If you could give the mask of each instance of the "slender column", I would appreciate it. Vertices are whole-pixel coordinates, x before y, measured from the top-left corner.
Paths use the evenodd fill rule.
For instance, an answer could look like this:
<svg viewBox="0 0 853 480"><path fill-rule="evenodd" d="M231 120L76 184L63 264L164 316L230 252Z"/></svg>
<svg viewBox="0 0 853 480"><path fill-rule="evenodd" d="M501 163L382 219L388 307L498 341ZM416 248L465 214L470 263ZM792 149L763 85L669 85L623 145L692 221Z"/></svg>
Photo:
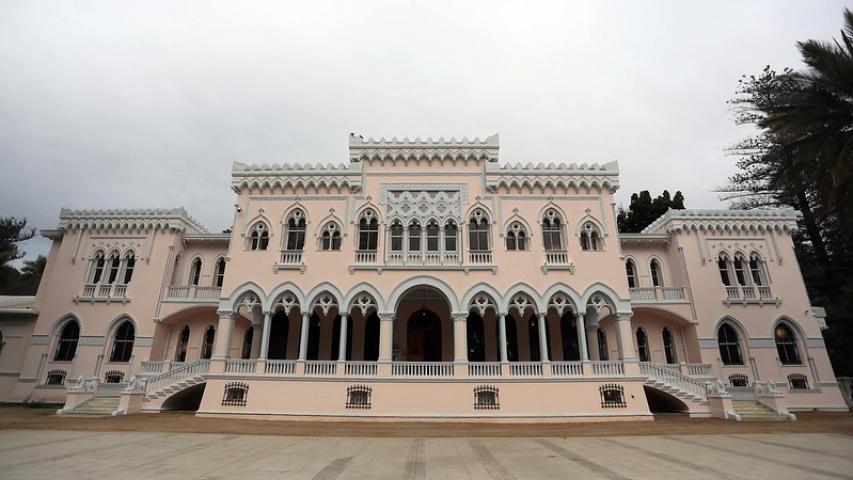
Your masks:
<svg viewBox="0 0 853 480"><path fill-rule="evenodd" d="M271 329L271 322L272 312L264 312L264 319L262 329L262 339L260 353L259 359L266 360L268 357L270 331Z"/></svg>
<svg viewBox="0 0 853 480"><path fill-rule="evenodd" d="M632 330L631 313L617 313L616 328L619 352L619 358L623 360L636 360L634 340Z"/></svg>
<svg viewBox="0 0 853 480"><path fill-rule="evenodd" d="M262 323L258 324L249 326L252 330L252 337L249 356L250 359L258 359L260 352L260 348L262 341L262 332L263 324Z"/></svg>
<svg viewBox="0 0 853 480"><path fill-rule="evenodd" d="M219 319L216 334L215 348L212 357L219 359L229 358L230 352L231 337L234 323L235 313L230 311L219 311Z"/></svg>
<svg viewBox="0 0 853 480"><path fill-rule="evenodd" d="M338 361L346 361L347 359L346 355L347 351L348 323L348 313L341 313L341 324L339 334L339 350Z"/></svg>
<svg viewBox="0 0 853 480"><path fill-rule="evenodd" d="M467 323L467 313L454 313L452 316L454 331L454 358L455 362L468 362Z"/></svg>
<svg viewBox="0 0 853 480"><path fill-rule="evenodd" d="M589 355L590 359L601 360L599 353L598 334L597 336L598 325L589 325L584 328L586 328L586 335L589 347Z"/></svg>
<svg viewBox="0 0 853 480"><path fill-rule="evenodd" d="M378 362L389 362L392 360L393 346L393 330L394 314L390 313L379 314L380 322L380 348Z"/></svg>
<svg viewBox="0 0 853 480"><path fill-rule="evenodd" d="M307 348L308 336L310 317L311 316L310 312L303 312L302 324L300 334L299 355L298 359L304 361L307 357Z"/></svg>
<svg viewBox="0 0 853 480"><path fill-rule="evenodd" d="M506 327L506 313L499 313L498 322L499 327L500 355L501 362L508 362L507 348Z"/></svg>
<svg viewBox="0 0 853 480"><path fill-rule="evenodd" d="M539 335L540 357L540 361L544 362L548 362L550 357L548 347L547 336L546 313L538 313L538 329Z"/></svg>
<svg viewBox="0 0 853 480"><path fill-rule="evenodd" d="M577 335L578 340L580 355L580 360L585 361L589 360L589 355L587 349L587 344L585 336L584 317L582 313L578 312L576 313Z"/></svg>

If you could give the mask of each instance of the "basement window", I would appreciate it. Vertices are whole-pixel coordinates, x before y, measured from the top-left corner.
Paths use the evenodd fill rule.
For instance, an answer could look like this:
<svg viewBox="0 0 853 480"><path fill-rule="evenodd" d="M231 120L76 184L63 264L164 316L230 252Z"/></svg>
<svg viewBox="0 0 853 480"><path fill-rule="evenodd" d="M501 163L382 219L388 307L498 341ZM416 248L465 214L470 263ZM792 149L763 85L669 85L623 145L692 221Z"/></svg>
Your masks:
<svg viewBox="0 0 853 480"><path fill-rule="evenodd" d="M792 374L787 377L788 378L789 388L792 390L807 390L809 389L807 377L802 374Z"/></svg>
<svg viewBox="0 0 853 480"><path fill-rule="evenodd" d="M749 387L749 381L747 376L743 374L733 374L729 376L729 382L730 386L735 387Z"/></svg>
<svg viewBox="0 0 853 480"><path fill-rule="evenodd" d="M346 409L371 409L372 388L365 385L352 385L348 387L347 392Z"/></svg>
<svg viewBox="0 0 853 480"><path fill-rule="evenodd" d="M497 387L487 385L485 386L479 386L474 389L474 410L491 409L499 409L499 391Z"/></svg>
<svg viewBox="0 0 853 480"><path fill-rule="evenodd" d="M601 408L626 408L627 404L625 400L624 388L620 385L614 384L607 384L600 386Z"/></svg>
<svg viewBox="0 0 853 480"><path fill-rule="evenodd" d="M249 387L246 383L234 382L225 385L224 396L222 402L222 406L245 406L247 402L248 391Z"/></svg>
<svg viewBox="0 0 853 480"><path fill-rule="evenodd" d="M48 372L47 376L46 385L63 385L65 382L66 374L66 370L52 370Z"/></svg>

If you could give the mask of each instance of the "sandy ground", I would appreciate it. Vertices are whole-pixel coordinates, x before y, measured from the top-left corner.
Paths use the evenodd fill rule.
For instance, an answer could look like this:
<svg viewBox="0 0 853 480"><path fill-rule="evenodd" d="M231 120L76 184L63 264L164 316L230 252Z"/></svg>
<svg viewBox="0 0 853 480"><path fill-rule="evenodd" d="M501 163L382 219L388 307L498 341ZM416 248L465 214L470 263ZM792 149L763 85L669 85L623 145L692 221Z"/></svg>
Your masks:
<svg viewBox="0 0 853 480"><path fill-rule="evenodd" d="M640 422L616 421L593 423L512 424L409 422L332 421L296 420L265 420L197 417L190 413L141 414L102 418L88 418L57 416L54 409L41 409L4 405L0 409L0 430L19 429L88 431L116 431L280 435L295 436L378 437L560 437L705 434L784 433L832 433L853 435L853 413L800 413L798 422L735 422L716 419L692 419L677 415L658 416L654 421Z"/></svg>

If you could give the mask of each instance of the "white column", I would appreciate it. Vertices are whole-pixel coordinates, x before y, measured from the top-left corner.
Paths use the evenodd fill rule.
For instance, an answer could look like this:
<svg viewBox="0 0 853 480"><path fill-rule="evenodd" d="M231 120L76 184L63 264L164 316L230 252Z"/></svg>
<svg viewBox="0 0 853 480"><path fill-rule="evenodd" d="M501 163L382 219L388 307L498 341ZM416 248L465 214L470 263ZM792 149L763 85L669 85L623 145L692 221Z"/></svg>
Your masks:
<svg viewBox="0 0 853 480"><path fill-rule="evenodd" d="M631 313L617 313L616 328L619 352L619 358L622 360L636 360L635 352L634 339L631 319L632 315Z"/></svg>
<svg viewBox="0 0 853 480"><path fill-rule="evenodd" d="M550 357L548 347L547 336L546 313L538 313L538 329L539 335L540 357L540 361L544 362L548 362Z"/></svg>
<svg viewBox="0 0 853 480"><path fill-rule="evenodd" d="M503 313L499 313L498 322L499 328L500 356L501 362L508 362L507 348L506 327L506 318L507 314Z"/></svg>
<svg viewBox="0 0 853 480"><path fill-rule="evenodd" d="M589 357L587 349L587 344L585 336L584 317L583 313L577 312L576 314L577 334L580 356L580 360L584 361L589 360Z"/></svg>
<svg viewBox="0 0 853 480"><path fill-rule="evenodd" d="M338 361L347 361L346 353L347 349L348 323L348 314L344 313L341 316L341 321L339 333L339 350Z"/></svg>
<svg viewBox="0 0 853 480"><path fill-rule="evenodd" d="M233 329L235 313L231 312L219 311L219 320L216 332L216 336L215 347L213 357L220 359L229 358L230 352L231 337Z"/></svg>
<svg viewBox="0 0 853 480"><path fill-rule="evenodd" d="M455 313L452 315L454 336L454 358L455 362L468 362L467 323L467 313Z"/></svg>
<svg viewBox="0 0 853 480"><path fill-rule="evenodd" d="M268 358L269 342L270 333L271 327L271 320L272 312L264 312L264 318L262 330L262 340L259 359L265 360Z"/></svg>
<svg viewBox="0 0 853 480"><path fill-rule="evenodd" d="M393 346L393 330L394 314L385 313L379 314L380 322L380 348L378 360L380 362L389 362L392 360Z"/></svg>
<svg viewBox="0 0 853 480"><path fill-rule="evenodd" d="M307 348L308 336L310 317L311 316L310 312L303 312L302 324L300 334L299 355L298 359L304 361L307 357Z"/></svg>

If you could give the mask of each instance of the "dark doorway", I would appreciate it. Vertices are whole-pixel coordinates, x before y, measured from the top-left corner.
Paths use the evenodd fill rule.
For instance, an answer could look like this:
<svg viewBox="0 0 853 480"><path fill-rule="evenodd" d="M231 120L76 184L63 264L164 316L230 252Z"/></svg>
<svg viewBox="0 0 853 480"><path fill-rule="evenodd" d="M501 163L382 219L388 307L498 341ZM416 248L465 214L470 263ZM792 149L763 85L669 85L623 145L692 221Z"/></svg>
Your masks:
<svg viewBox="0 0 853 480"><path fill-rule="evenodd" d="M519 361L518 352L518 342L516 321L514 316L508 313L504 318L498 320L505 322L506 332L506 343L507 361ZM500 348L500 325L497 323L496 333L498 341L496 342Z"/></svg>
<svg viewBox="0 0 853 480"><path fill-rule="evenodd" d="M321 331L321 324L320 317L314 312L309 319L308 342L306 356L306 360L318 360L319 358L320 335Z"/></svg>
<svg viewBox="0 0 853 480"><path fill-rule="evenodd" d="M467 319L467 334L468 356L468 361L479 362L485 361L485 340L483 318L477 313L470 313Z"/></svg>
<svg viewBox="0 0 853 480"><path fill-rule="evenodd" d="M527 320L530 358L530 361L541 361L540 343L539 339L538 318L535 314L530 316L528 322Z"/></svg>
<svg viewBox="0 0 853 480"><path fill-rule="evenodd" d="M408 350L406 359L409 361L417 361L436 362L442 360L441 327L441 321L437 314L430 310L426 309L420 309L410 316L407 326L407 342Z"/></svg>
<svg viewBox="0 0 853 480"><path fill-rule="evenodd" d="M268 359L282 360L287 358L287 349L289 330L289 317L282 311L277 311L272 317L270 325L268 353Z"/></svg>
<svg viewBox="0 0 853 480"><path fill-rule="evenodd" d="M339 357L339 346L341 326L341 322L342 318L341 315L336 315L333 327L333 333L331 341L331 360L337 360ZM345 360L350 360L352 357L352 336L353 332L352 325L352 318L348 315L347 324L346 355Z"/></svg>
<svg viewBox="0 0 853 480"><path fill-rule="evenodd" d="M562 315L560 323L562 345L563 351L563 361L580 361L580 356L576 318L573 312L567 311Z"/></svg>
<svg viewBox="0 0 853 480"><path fill-rule="evenodd" d="M372 313L365 320L364 348L363 357L364 361L377 361L379 354L380 321L377 313Z"/></svg>

